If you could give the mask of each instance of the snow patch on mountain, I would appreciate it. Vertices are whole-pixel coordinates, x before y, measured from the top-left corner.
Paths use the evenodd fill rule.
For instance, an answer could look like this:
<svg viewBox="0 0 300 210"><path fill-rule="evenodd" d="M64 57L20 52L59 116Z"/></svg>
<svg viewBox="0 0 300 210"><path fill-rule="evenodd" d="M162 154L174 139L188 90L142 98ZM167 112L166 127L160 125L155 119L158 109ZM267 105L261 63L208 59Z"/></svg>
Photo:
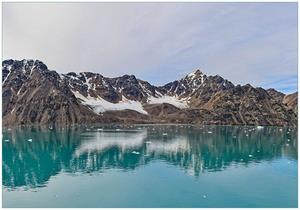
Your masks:
<svg viewBox="0 0 300 210"><path fill-rule="evenodd" d="M181 109L186 108L188 108L188 104L187 104L186 100L181 100L174 96L166 96L156 97L150 96L152 97L148 97L148 104L158 104L167 103L177 107Z"/></svg>
<svg viewBox="0 0 300 210"><path fill-rule="evenodd" d="M129 100L123 96L122 95L122 100L117 103L112 103L107 101L99 96L96 98L90 96L86 97L81 94L77 91L72 91L76 98L80 99L82 104L87 105L91 107L95 113L102 113L106 111L119 111L129 109L129 110L133 110L146 115L148 114L143 108L142 104L141 103L137 101Z"/></svg>
<svg viewBox="0 0 300 210"><path fill-rule="evenodd" d="M192 72L187 75L187 78L191 79L191 80L195 78L196 76L197 70L196 70Z"/></svg>

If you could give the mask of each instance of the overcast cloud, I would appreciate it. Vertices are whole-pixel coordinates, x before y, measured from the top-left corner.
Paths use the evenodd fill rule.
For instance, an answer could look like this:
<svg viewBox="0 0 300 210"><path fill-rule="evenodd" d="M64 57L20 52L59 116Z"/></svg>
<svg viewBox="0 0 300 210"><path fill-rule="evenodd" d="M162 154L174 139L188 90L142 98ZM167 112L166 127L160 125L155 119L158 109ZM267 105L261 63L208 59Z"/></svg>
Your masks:
<svg viewBox="0 0 300 210"><path fill-rule="evenodd" d="M156 85L160 85L179 78L196 68L200 68L203 72L209 75L220 75L236 84L244 84L248 83L266 88L273 87L285 92L292 92L297 90L297 3L3 3L3 59L38 59L44 62L48 67L61 73L87 71L97 72L110 77L126 74L133 74Z"/></svg>

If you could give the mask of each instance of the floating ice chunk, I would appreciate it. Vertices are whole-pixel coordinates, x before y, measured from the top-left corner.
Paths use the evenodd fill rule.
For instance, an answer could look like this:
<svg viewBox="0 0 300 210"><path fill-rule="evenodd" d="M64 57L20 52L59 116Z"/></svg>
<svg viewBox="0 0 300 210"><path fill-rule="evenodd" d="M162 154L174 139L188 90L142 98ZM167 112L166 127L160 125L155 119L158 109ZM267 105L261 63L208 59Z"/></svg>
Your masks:
<svg viewBox="0 0 300 210"><path fill-rule="evenodd" d="M101 128L96 129L99 131L103 131L103 129Z"/></svg>
<svg viewBox="0 0 300 210"><path fill-rule="evenodd" d="M212 132L213 131L208 131L207 133L211 134Z"/></svg>
<svg viewBox="0 0 300 210"><path fill-rule="evenodd" d="M253 157L253 155L248 155L248 157Z"/></svg>
<svg viewBox="0 0 300 210"><path fill-rule="evenodd" d="M116 131L120 131L122 129L116 129Z"/></svg>
<svg viewBox="0 0 300 210"><path fill-rule="evenodd" d="M11 141L8 139L3 140L6 142L7 142Z"/></svg>
<svg viewBox="0 0 300 210"><path fill-rule="evenodd" d="M169 135L166 133L161 134L164 136L165 136Z"/></svg>
<svg viewBox="0 0 300 210"><path fill-rule="evenodd" d="M206 199L208 197L205 195L203 195L203 199Z"/></svg>
<svg viewBox="0 0 300 210"><path fill-rule="evenodd" d="M140 153L136 151L133 151L132 154L134 154L139 155Z"/></svg>
<svg viewBox="0 0 300 210"><path fill-rule="evenodd" d="M259 130L265 128L262 126L257 126L258 131Z"/></svg>
<svg viewBox="0 0 300 210"><path fill-rule="evenodd" d="M32 142L32 139L29 139L26 141L31 142Z"/></svg>

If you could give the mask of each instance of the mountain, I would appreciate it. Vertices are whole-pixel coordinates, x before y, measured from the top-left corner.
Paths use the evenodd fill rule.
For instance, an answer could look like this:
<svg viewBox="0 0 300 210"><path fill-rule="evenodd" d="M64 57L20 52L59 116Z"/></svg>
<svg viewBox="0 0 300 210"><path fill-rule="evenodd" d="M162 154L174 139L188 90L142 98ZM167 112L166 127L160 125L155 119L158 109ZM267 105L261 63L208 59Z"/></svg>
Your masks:
<svg viewBox="0 0 300 210"><path fill-rule="evenodd" d="M234 84L218 75L209 77L199 70L193 72L180 79L161 86L155 86L146 81L141 80L132 75L126 75L114 78L109 78L97 73L88 72L60 74L47 68L45 64L37 60L4 60L2 64L2 112L4 125L35 124L120 123L182 123L215 124L258 125L286 125L293 126L297 125L297 101L298 93L287 95L273 89L266 89L254 87L249 84L243 86Z"/></svg>

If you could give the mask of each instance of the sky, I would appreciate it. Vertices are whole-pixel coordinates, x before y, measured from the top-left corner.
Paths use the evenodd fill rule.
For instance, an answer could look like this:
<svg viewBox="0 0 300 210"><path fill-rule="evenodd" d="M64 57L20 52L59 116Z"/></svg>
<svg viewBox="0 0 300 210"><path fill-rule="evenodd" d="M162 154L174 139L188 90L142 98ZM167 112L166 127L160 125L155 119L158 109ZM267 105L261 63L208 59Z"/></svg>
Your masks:
<svg viewBox="0 0 300 210"><path fill-rule="evenodd" d="M132 74L155 85L162 85L180 78L198 68L207 75L219 75L235 84L249 84L266 88L274 88L286 93L297 91L298 77L298 65L297 3L155 3L151 3L3 3L3 47L2 51L3 59L37 59L43 61L49 68L60 73L89 71L98 73L110 77Z"/></svg>

